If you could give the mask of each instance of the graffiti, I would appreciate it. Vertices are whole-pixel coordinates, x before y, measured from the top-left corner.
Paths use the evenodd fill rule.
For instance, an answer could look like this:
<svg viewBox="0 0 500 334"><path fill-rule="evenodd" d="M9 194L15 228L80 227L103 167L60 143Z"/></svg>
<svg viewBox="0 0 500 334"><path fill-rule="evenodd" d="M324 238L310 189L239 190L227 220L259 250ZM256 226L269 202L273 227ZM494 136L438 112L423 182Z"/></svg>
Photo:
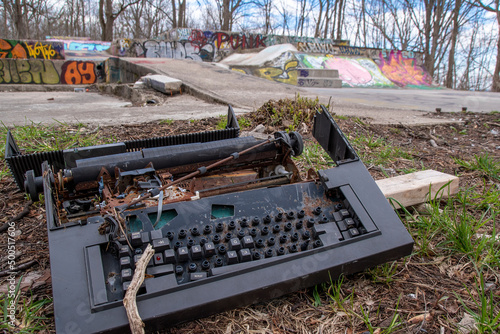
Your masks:
<svg viewBox="0 0 500 334"><path fill-rule="evenodd" d="M131 46L131 40L129 39L121 39L118 41L119 45L119 54L123 56L124 55L125 55L127 51Z"/></svg>
<svg viewBox="0 0 500 334"><path fill-rule="evenodd" d="M79 42L71 41L67 47L67 50L76 51L96 51L100 52L105 51L110 47L111 43L109 42Z"/></svg>
<svg viewBox="0 0 500 334"><path fill-rule="evenodd" d="M68 61L63 64L61 70L61 83L66 84L90 84L96 82L95 65L93 62L81 61Z"/></svg>
<svg viewBox="0 0 500 334"><path fill-rule="evenodd" d="M0 84L55 84L59 83L59 75L52 61L48 60L28 59L29 60L21 59L16 60L12 59L0 59Z"/></svg>
<svg viewBox="0 0 500 334"><path fill-rule="evenodd" d="M359 50L359 48L347 46L339 46L339 50L340 54L345 55L359 55L361 54Z"/></svg>
<svg viewBox="0 0 500 334"><path fill-rule="evenodd" d="M63 50L62 44L50 43L41 43L43 42L25 42L25 46L28 52L30 58L56 59L64 59ZM54 44L59 48L55 49L53 47Z"/></svg>
<svg viewBox="0 0 500 334"><path fill-rule="evenodd" d="M309 79L299 78L298 81L298 86L305 87L314 87L329 88L334 87L334 83L333 80L323 79Z"/></svg>
<svg viewBox="0 0 500 334"><path fill-rule="evenodd" d="M0 58L26 59L27 58L27 54L25 49L16 41L15 41L0 39Z"/></svg>
<svg viewBox="0 0 500 334"><path fill-rule="evenodd" d="M218 49L225 48L230 48L234 50L240 49L242 50L246 49L250 49L262 47L266 47L266 42L265 44L266 37L259 34L255 35L251 34L247 36L247 35L238 33L228 34L224 32L217 32L213 34L213 39L215 43L215 47Z"/></svg>
<svg viewBox="0 0 500 334"><path fill-rule="evenodd" d="M0 39L0 58L25 59L64 59L64 52L62 43L31 41L21 41Z"/></svg>
<svg viewBox="0 0 500 334"><path fill-rule="evenodd" d="M392 51L387 60L383 57L382 53L380 53L380 61L378 66L384 75L390 80L399 86L430 86L432 85L432 78L423 67L417 65L417 61L413 58L405 58L400 51L396 52Z"/></svg>
<svg viewBox="0 0 500 334"><path fill-rule="evenodd" d="M321 56L316 56L304 54L296 54L303 67L314 69L333 69L338 70L339 76L342 80L345 87L390 87L395 85L383 75L376 64L370 59L362 57L363 58L351 58L331 55Z"/></svg>

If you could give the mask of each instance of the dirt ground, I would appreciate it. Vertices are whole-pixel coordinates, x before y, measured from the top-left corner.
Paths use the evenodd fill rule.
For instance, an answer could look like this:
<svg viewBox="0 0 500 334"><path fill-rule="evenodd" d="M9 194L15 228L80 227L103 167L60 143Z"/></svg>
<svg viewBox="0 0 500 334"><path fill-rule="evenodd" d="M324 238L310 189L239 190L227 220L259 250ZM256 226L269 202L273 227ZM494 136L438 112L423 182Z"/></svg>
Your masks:
<svg viewBox="0 0 500 334"><path fill-rule="evenodd" d="M474 307L464 286L472 286L478 281L475 270L465 257L450 255L426 256L416 254L395 262L392 275L387 279L376 270L367 271L345 277L339 294L350 297L346 302L352 310L357 310L360 317L354 316L341 307L328 296L327 292L333 293L332 287L317 287L317 295L313 288L292 293L271 301L233 310L206 318L188 322L166 330L165 333L361 333L371 330L361 318L364 312L368 315L373 327L385 327L390 325L396 309L403 326L399 333L456 333L458 324L466 318L464 308L457 297L463 298L469 306ZM469 160L476 154L487 152L498 161L500 157L500 114L437 114L433 116L449 119L453 124L428 127L384 126L373 126L360 119L342 118L337 120L345 134L363 134L368 137L383 138L385 142L410 152L413 159L397 158L389 166L371 164L367 166L375 179L401 174L410 169L432 169L460 176L460 187L475 186L481 187L485 185L479 173L464 171L453 158ZM21 272L31 282L23 285L23 293L36 299L51 298L50 266L46 226L43 204L37 203L31 206L29 214L15 223L19 234L16 239L18 254L18 265L34 260L33 265ZM215 118L191 122L177 121L167 124L146 124L104 127L99 129L99 136L106 137L114 136L118 141L215 129L220 119ZM8 176L0 180L0 223L4 223L22 211L27 202L24 194L18 191L12 177ZM486 273L485 281L493 283L495 296L500 296L498 268ZM53 312L50 303L44 311L46 332L54 332ZM356 147L361 157L369 157L372 146ZM2 232L0 248L5 249L6 237ZM309 129L304 135L307 141L312 140ZM5 277L1 277L0 285L5 284ZM0 161L0 168L4 168L4 161Z"/></svg>

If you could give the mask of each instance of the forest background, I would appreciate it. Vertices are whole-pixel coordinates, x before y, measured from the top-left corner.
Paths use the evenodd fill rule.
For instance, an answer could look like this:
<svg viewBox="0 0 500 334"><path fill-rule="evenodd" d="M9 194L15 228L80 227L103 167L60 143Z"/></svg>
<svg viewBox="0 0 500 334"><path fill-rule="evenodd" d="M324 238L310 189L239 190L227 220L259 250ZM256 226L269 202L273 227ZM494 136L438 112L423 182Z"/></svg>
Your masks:
<svg viewBox="0 0 500 334"><path fill-rule="evenodd" d="M250 33L290 35L348 40L353 46L422 52L425 67L436 83L449 88L464 90L489 90L500 93L500 0L0 0L0 38L43 40L47 36L89 37L94 40L111 41L118 38L151 39L163 36L171 29L186 27L213 31L217 30Z"/></svg>

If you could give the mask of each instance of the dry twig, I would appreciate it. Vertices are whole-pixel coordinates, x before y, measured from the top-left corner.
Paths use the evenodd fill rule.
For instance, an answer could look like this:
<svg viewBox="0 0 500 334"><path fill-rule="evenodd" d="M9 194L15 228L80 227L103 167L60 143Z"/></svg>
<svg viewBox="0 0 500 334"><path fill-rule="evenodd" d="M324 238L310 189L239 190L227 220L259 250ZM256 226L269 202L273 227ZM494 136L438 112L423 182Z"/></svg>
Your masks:
<svg viewBox="0 0 500 334"><path fill-rule="evenodd" d="M147 265L154 254L154 251L150 243L148 245L138 262L136 263L136 267L133 278L128 288L125 296L123 300L124 307L125 307L131 331L132 334L144 334L144 328L145 326L139 314L136 301L136 294L143 282Z"/></svg>

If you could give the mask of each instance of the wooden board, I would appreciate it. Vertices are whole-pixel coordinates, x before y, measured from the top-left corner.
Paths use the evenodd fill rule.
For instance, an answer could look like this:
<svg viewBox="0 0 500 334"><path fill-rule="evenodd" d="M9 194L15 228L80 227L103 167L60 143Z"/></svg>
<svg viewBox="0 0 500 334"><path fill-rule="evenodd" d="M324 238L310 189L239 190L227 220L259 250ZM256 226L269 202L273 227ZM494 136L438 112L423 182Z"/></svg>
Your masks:
<svg viewBox="0 0 500 334"><path fill-rule="evenodd" d="M431 191L431 198L435 197L437 192L440 191L439 197L445 198L458 193L459 185L459 178L455 176L433 170L427 170L375 181L386 198L393 198L406 207L423 203L428 201L429 197L429 188ZM441 189L446 183L447 186Z"/></svg>

